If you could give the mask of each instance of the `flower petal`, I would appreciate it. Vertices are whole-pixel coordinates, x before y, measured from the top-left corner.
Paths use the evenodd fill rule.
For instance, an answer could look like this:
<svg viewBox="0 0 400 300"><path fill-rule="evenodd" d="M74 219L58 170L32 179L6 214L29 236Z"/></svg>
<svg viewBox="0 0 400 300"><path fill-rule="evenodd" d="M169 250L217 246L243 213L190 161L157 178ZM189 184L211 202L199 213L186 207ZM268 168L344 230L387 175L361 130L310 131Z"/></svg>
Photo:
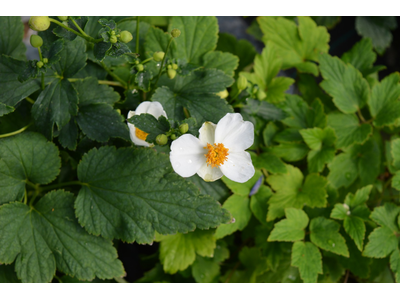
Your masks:
<svg viewBox="0 0 400 300"><path fill-rule="evenodd" d="M170 159L173 168L176 173L183 177L189 177L193 175L203 166L206 161L205 155L206 151L203 145L199 139L190 134L184 134L176 140L172 142L171 146Z"/></svg>
<svg viewBox="0 0 400 300"><path fill-rule="evenodd" d="M132 141L135 145L148 147L152 145L152 144L149 143L138 138L137 139L136 132L136 127L132 124L128 122L127 122L130 134L130 137ZM135 115L135 111L129 111L127 118L129 119L130 118Z"/></svg>
<svg viewBox="0 0 400 300"><path fill-rule="evenodd" d="M215 138L215 132L216 126L214 123L210 122L205 122L199 130L199 137L200 141L204 144L204 147L208 143L212 145L214 144Z"/></svg>
<svg viewBox="0 0 400 300"><path fill-rule="evenodd" d="M223 174L219 168L217 167L212 168L210 165L204 164L199 170L197 173L204 181L210 182L215 181L219 179L223 176Z"/></svg>
<svg viewBox="0 0 400 300"><path fill-rule="evenodd" d="M255 170L252 164L251 157L249 153L244 151L229 153L228 159L224 164L219 167L224 175L231 180L236 182L243 183L247 181L254 176Z"/></svg>
<svg viewBox="0 0 400 300"><path fill-rule="evenodd" d="M152 102L148 101L144 101L138 106L135 112L138 116L139 115L143 113L147 113L152 115L157 119L162 115L165 117L167 117L166 113L161 105L162 104L156 101Z"/></svg>
<svg viewBox="0 0 400 300"><path fill-rule="evenodd" d="M248 148L253 144L254 140L254 127L252 123L248 121L243 121L242 116L238 113L229 113L221 119L218 123L215 132L215 143L221 143L232 152L237 152L242 151Z"/></svg>

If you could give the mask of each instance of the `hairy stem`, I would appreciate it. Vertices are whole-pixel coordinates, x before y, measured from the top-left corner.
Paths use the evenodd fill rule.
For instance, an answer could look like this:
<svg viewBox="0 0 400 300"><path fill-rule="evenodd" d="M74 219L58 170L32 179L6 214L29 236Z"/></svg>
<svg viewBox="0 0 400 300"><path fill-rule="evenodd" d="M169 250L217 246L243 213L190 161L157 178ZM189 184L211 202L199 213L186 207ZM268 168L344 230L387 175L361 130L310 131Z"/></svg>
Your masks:
<svg viewBox="0 0 400 300"><path fill-rule="evenodd" d="M154 90L156 87L162 72L165 60L167 56L168 51L171 43L174 38L172 37L171 36L168 42L164 57L163 58L157 78L153 88Z"/></svg>
<svg viewBox="0 0 400 300"><path fill-rule="evenodd" d="M82 34L71 28L70 28L62 23L52 18L49 18L51 22L52 22L69 31L79 36L92 43L97 43L103 40L104 39L97 39L97 40L85 34L85 35ZM75 22L74 23L75 25Z"/></svg>

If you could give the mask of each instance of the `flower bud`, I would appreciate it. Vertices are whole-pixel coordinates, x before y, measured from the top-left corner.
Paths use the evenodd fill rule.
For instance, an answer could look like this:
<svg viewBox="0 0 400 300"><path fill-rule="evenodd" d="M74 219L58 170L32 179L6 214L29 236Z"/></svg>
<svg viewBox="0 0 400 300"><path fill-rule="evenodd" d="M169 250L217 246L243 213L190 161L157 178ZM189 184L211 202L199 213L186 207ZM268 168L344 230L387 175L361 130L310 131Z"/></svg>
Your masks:
<svg viewBox="0 0 400 300"><path fill-rule="evenodd" d="M174 63L173 65L172 63L172 69L177 70L178 69L178 65Z"/></svg>
<svg viewBox="0 0 400 300"><path fill-rule="evenodd" d="M166 145L168 141L168 137L164 134L161 134L157 136L156 139L156 143L161 146L165 145L165 143Z"/></svg>
<svg viewBox="0 0 400 300"><path fill-rule="evenodd" d="M67 16L58 16L59 20L62 21L67 21L69 17Z"/></svg>
<svg viewBox="0 0 400 300"><path fill-rule="evenodd" d="M41 61L37 62L36 66L39 68L42 68L44 64L42 63L44 62Z"/></svg>
<svg viewBox="0 0 400 300"><path fill-rule="evenodd" d="M168 69L167 72L167 74L170 79L174 79L176 75L176 71L172 69Z"/></svg>
<svg viewBox="0 0 400 300"><path fill-rule="evenodd" d="M122 31L120 34L120 39L123 43L127 43L131 41L133 38L132 34L128 31Z"/></svg>
<svg viewBox="0 0 400 300"><path fill-rule="evenodd" d="M121 110L119 109L115 109L115 111L116 111L120 114L121 114Z"/></svg>
<svg viewBox="0 0 400 300"><path fill-rule="evenodd" d="M38 48L42 46L43 44L43 40L40 36L36 35L31 35L30 39L30 43L33 47Z"/></svg>
<svg viewBox="0 0 400 300"><path fill-rule="evenodd" d="M117 41L118 41L116 36L114 35L113 34L110 38L110 42L113 44L117 43Z"/></svg>
<svg viewBox="0 0 400 300"><path fill-rule="evenodd" d="M257 93L257 96L258 100L262 100L266 98L267 95L266 94L262 89L259 89Z"/></svg>
<svg viewBox="0 0 400 300"><path fill-rule="evenodd" d="M177 138L175 134L173 134L169 137L171 137L171 140L176 140Z"/></svg>
<svg viewBox="0 0 400 300"><path fill-rule="evenodd" d="M229 94L227 90L226 89L216 94L218 96L222 99L228 98L227 97Z"/></svg>
<svg viewBox="0 0 400 300"><path fill-rule="evenodd" d="M170 65L167 65L167 69L172 69L172 65L168 64Z"/></svg>
<svg viewBox="0 0 400 300"><path fill-rule="evenodd" d="M186 123L184 123L180 125L179 128L180 133L185 134L187 131L188 133L189 127L190 126Z"/></svg>
<svg viewBox="0 0 400 300"><path fill-rule="evenodd" d="M153 56L154 61L158 62L162 61L165 55L165 53L160 51L158 51L154 53Z"/></svg>
<svg viewBox="0 0 400 300"><path fill-rule="evenodd" d="M43 31L47 30L50 26L50 20L48 16L32 16L29 21L29 24L30 28L36 31Z"/></svg>
<svg viewBox="0 0 400 300"><path fill-rule="evenodd" d="M242 91L243 90L247 88L248 81L247 80L243 75L239 75L239 77L237 81L237 85L238 89Z"/></svg>
<svg viewBox="0 0 400 300"><path fill-rule="evenodd" d="M43 63L46 63L44 64L48 63L48 58L43 58Z"/></svg>
<svg viewBox="0 0 400 300"><path fill-rule="evenodd" d="M180 30L175 28L175 30L174 28L171 32L171 36L175 38L178 38L180 36L181 32Z"/></svg>
<svg viewBox="0 0 400 300"><path fill-rule="evenodd" d="M136 68L138 72L140 72L144 70L144 66L142 64L138 64L137 66L136 64Z"/></svg>
<svg viewBox="0 0 400 300"><path fill-rule="evenodd" d="M115 35L115 31L113 29L111 32L111 36Z"/></svg>

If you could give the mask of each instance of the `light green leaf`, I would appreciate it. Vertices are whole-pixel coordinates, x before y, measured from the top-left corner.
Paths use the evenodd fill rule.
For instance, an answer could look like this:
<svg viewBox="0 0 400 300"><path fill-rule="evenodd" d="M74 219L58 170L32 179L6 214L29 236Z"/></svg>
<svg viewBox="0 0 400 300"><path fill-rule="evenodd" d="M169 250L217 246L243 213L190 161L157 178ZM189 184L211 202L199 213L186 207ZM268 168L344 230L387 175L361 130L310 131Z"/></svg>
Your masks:
<svg viewBox="0 0 400 300"><path fill-rule="evenodd" d="M257 170L256 169L255 173L251 179L244 183L239 183L231 180L226 177L222 177L222 180L234 194L248 197L250 193L251 190L256 183L262 175L261 171Z"/></svg>
<svg viewBox="0 0 400 300"><path fill-rule="evenodd" d="M274 173L286 173L287 171L286 165L276 156L270 153L266 152L264 152L254 159L253 158L253 163L256 168L261 169L263 168L269 172Z"/></svg>
<svg viewBox="0 0 400 300"><path fill-rule="evenodd" d="M351 185L355 181L358 176L358 168L356 162L352 160L350 153L341 153L334 158L332 162L327 165L330 171L327 178L330 183L337 188L343 186L347 187Z"/></svg>
<svg viewBox="0 0 400 300"><path fill-rule="evenodd" d="M245 105L242 109L241 112L245 120L249 120L255 123L257 122L255 117L259 117L266 121L272 121L285 119L286 115L283 110L277 107L273 104L267 102L249 98L245 99Z"/></svg>
<svg viewBox="0 0 400 300"><path fill-rule="evenodd" d="M361 35L364 37L368 37L372 39L372 43L379 54L383 54L385 50L390 44L392 40L392 35L390 31L396 28L397 26L396 18L392 16L374 16L370 17L366 16L357 16L356 19L356 29L359 35Z"/></svg>
<svg viewBox="0 0 400 300"><path fill-rule="evenodd" d="M391 182L392 187L400 191L400 171L397 171L392 178L392 184Z"/></svg>
<svg viewBox="0 0 400 300"><path fill-rule="evenodd" d="M60 60L51 67L61 76L65 78L71 77L86 66L86 62L87 58L85 41L82 38L78 37L73 41L64 41L64 49L60 53Z"/></svg>
<svg viewBox="0 0 400 300"><path fill-rule="evenodd" d="M382 226L384 226L392 230L393 231L399 231L399 228L397 222L397 217L400 211L400 207L397 206L391 203L385 203L385 205L380 207L376 207L372 213L371 215L371 219L373 220L377 223Z"/></svg>
<svg viewBox="0 0 400 300"><path fill-rule="evenodd" d="M349 252L345 240L342 235L338 232L341 226L336 222L332 220L322 217L318 217L311 220L310 225L310 238L313 243L322 249L328 251L347 257L349 257Z"/></svg>
<svg viewBox="0 0 400 300"><path fill-rule="evenodd" d="M366 228L364 222L361 218L354 216L350 215L344 219L344 224L343 222L344 228L345 230L354 241L360 251L362 251L363 247L363 243L365 236Z"/></svg>
<svg viewBox="0 0 400 300"><path fill-rule="evenodd" d="M393 159L393 166L398 169L400 168L400 138L396 138L391 140L391 152Z"/></svg>
<svg viewBox="0 0 400 300"><path fill-rule="evenodd" d="M0 19L0 26L1 30L0 35L0 54L4 54L19 59L26 59L25 53L26 51L26 47L22 40L24 36L24 26L22 22L21 17L17 16L2 16Z"/></svg>
<svg viewBox="0 0 400 300"><path fill-rule="evenodd" d="M400 251L398 250L396 251L394 251L390 258L390 266L395 275L396 279L396 282L399 283L400 281Z"/></svg>
<svg viewBox="0 0 400 300"><path fill-rule="evenodd" d="M349 211L349 208L347 204L336 203L329 217L340 220L344 220L348 215Z"/></svg>
<svg viewBox="0 0 400 300"><path fill-rule="evenodd" d="M218 27L217 18L212 16L195 16L187 17L173 16L171 19L168 31L170 32L176 28L181 31L181 35L175 39L177 47L173 57L183 60L187 63L198 65L201 65L202 61L203 55L210 51L215 50L218 38Z"/></svg>
<svg viewBox="0 0 400 300"><path fill-rule="evenodd" d="M333 101L339 110L347 114L353 113L362 108L368 100L369 96L369 87L368 82L364 79L359 71L351 65L347 65L337 57L333 57L327 54L321 54L320 59L320 70L324 80L321 84L321 86L327 93L333 97Z"/></svg>
<svg viewBox="0 0 400 300"><path fill-rule="evenodd" d="M358 190L357 191L355 195L354 195L351 193L347 194L345 201L345 205L346 203L349 207L354 208L365 203L368 199L373 186L372 185L368 185Z"/></svg>
<svg viewBox="0 0 400 300"><path fill-rule="evenodd" d="M286 219L274 224L275 226L268 238L268 241L292 241L292 242L304 239L305 233L304 229L307 227L309 220L308 216L304 211L300 209L290 208L286 208L285 211Z"/></svg>
<svg viewBox="0 0 400 300"><path fill-rule="evenodd" d="M276 48L283 62L282 68L287 69L295 66L301 72L310 73L316 76L318 75L318 67L312 62L318 62L318 57L319 53L326 53L328 50L329 35L326 28L321 26L317 26L311 18L307 17L298 17L298 27L294 21L279 17L261 17L257 19L264 34L263 41Z"/></svg>
<svg viewBox="0 0 400 300"><path fill-rule="evenodd" d="M299 268L301 278L302 278L305 283L317 283L318 274L322 274L323 271L322 266L322 257L320 252L316 246L309 242L304 242L298 241L293 244L291 261L292 259L291 265Z"/></svg>
<svg viewBox="0 0 400 300"><path fill-rule="evenodd" d="M239 259L242 264L246 267L245 275L244 277L246 282L252 283L256 282L256 277L264 273L268 269L267 262L266 258L261 255L260 248L254 247L250 248L248 247L244 247L239 254Z"/></svg>
<svg viewBox="0 0 400 300"><path fill-rule="evenodd" d="M177 234L165 236L157 235L156 240L160 242L160 260L163 265L163 268L166 273L174 274L178 271L183 271L194 262L196 258L196 254L203 256L212 257L216 246L216 241L213 235L214 231L207 231L198 230L185 234L177 233Z"/></svg>
<svg viewBox="0 0 400 300"><path fill-rule="evenodd" d="M311 18L315 21L317 25L321 25L326 27L329 29L331 29L335 27L337 23L338 23L341 21L341 17L339 16L311 16Z"/></svg>
<svg viewBox="0 0 400 300"><path fill-rule="evenodd" d="M250 209L250 200L247 196L243 196L234 194L227 199L224 203L222 207L226 210L230 212L234 220L229 224L223 224L218 227L215 233L215 238L220 239L228 235L229 235L238 230L243 230L247 225L250 220L252 213Z"/></svg>
<svg viewBox="0 0 400 300"><path fill-rule="evenodd" d="M263 184L255 195L251 196L250 207L251 210L254 215L261 223L266 224L266 218L268 210L268 201L273 194L271 190L271 189L264 185Z"/></svg>
<svg viewBox="0 0 400 300"><path fill-rule="evenodd" d="M24 195L27 180L36 184L47 184L54 180L60 171L61 164L58 149L54 144L49 142L41 134L30 132L26 132L11 137L0 139L0 204L15 201L21 201Z"/></svg>
<svg viewBox="0 0 400 300"><path fill-rule="evenodd" d="M375 85L372 89L371 96L368 102L371 114L374 118L373 124L378 127L386 126L395 124L400 117L400 83L399 85L400 78L400 74L394 73L384 78L380 83Z"/></svg>
<svg viewBox="0 0 400 300"><path fill-rule="evenodd" d="M74 194L59 190L46 194L33 208L18 202L4 205L0 207L0 238L2 242L0 246L0 262L11 263L16 259L15 267L18 276L24 282L50 282L55 274L56 268L63 273L72 275L82 280L92 280L95 276L103 279L123 276L124 272L122 264L117 258L117 251L112 245L111 241L90 235L79 225L75 218L74 211Z"/></svg>
<svg viewBox="0 0 400 300"><path fill-rule="evenodd" d="M269 149L271 153L281 158L286 161L291 162L298 161L302 159L306 156L309 151L309 148L303 143L294 143L292 144L281 144L277 146L272 147Z"/></svg>
<svg viewBox="0 0 400 300"><path fill-rule="evenodd" d="M78 178L83 184L75 204L76 214L80 222L88 232L110 238L118 238L128 242L149 243L153 242L155 230L161 234L185 233L196 228L207 229L230 221L231 217L227 211L221 208L220 204L210 197L201 195L195 186L172 172L171 164L167 155L156 152L148 148L135 149L127 148L102 147L98 149L93 149L84 155L78 167Z"/></svg>
<svg viewBox="0 0 400 300"><path fill-rule="evenodd" d="M340 113L333 113L329 114L327 119L328 125L334 129L337 137L337 142L336 144L337 148L343 149L356 143L359 144L363 144L372 134L372 129L371 125L366 123L360 124L358 118L353 114L348 115Z"/></svg>
<svg viewBox="0 0 400 300"><path fill-rule="evenodd" d="M291 207L301 209L305 205L312 207L325 207L327 203L327 195L325 187L326 187L327 183L326 179L316 174L308 174L303 185L303 179L304 177L300 170L290 165L287 165L288 172L285 174L280 174L270 175L267 179L267 181L276 192L270 199L269 204L269 209L267 217L267 222L284 215L284 209Z"/></svg>
<svg viewBox="0 0 400 300"><path fill-rule="evenodd" d="M384 226L385 227L379 227L375 229L368 237L369 241L366 245L362 255L369 257L380 258L386 257L394 251L398 249L398 239L395 232L389 228Z"/></svg>
<svg viewBox="0 0 400 300"><path fill-rule="evenodd" d="M212 51L214 52L209 52L205 54L203 60L203 64L205 68L214 68L222 71L229 76L233 77L235 72L234 72L238 66L239 60L236 56L230 53L226 53L219 51Z"/></svg>
<svg viewBox="0 0 400 300"><path fill-rule="evenodd" d="M189 75L184 77L177 75L174 81L169 80L165 81L160 80L160 85L167 85L168 87L161 87L156 90L152 97L152 101L157 101L161 103L168 116L168 118L177 121L185 119L183 108L187 108L192 117L196 119L199 125L206 121L210 121L216 123L224 116L228 113L233 111L231 107L226 101L215 94L224 90L233 83L233 79L229 77L221 71L213 69L207 69L193 72Z"/></svg>
<svg viewBox="0 0 400 300"><path fill-rule="evenodd" d="M202 257L201 256L197 256L195 261L192 265L192 275L197 283L209 283L216 282L217 277L220 275L220 268L219 264L215 262L211 259Z"/></svg>
<svg viewBox="0 0 400 300"><path fill-rule="evenodd" d="M58 131L70 121L71 116L76 116L78 111L78 94L70 82L66 79L55 80L42 91L32 107L32 115L35 120L35 124L39 131L50 140L53 138L53 131L54 125L57 125Z"/></svg>

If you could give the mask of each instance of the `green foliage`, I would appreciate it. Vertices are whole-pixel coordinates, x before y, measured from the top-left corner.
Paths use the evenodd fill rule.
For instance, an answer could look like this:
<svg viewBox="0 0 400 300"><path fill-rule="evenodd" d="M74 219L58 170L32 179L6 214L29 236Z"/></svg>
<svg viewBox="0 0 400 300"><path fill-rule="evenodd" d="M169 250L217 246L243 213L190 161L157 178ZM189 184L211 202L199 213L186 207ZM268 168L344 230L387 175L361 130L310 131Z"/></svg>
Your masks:
<svg viewBox="0 0 400 300"><path fill-rule="evenodd" d="M322 274L322 258L320 252L316 246L309 242L302 242L298 241L293 244L292 255L292 265L299 268L300 275L304 282L309 283L316 283L318 274Z"/></svg>
<svg viewBox="0 0 400 300"><path fill-rule="evenodd" d="M286 219L279 222L275 224L275 227L268 238L268 241L292 241L303 240L305 235L305 231L304 230L307 226L309 220L307 214L303 211L299 209L291 208L287 208L285 211Z"/></svg>

